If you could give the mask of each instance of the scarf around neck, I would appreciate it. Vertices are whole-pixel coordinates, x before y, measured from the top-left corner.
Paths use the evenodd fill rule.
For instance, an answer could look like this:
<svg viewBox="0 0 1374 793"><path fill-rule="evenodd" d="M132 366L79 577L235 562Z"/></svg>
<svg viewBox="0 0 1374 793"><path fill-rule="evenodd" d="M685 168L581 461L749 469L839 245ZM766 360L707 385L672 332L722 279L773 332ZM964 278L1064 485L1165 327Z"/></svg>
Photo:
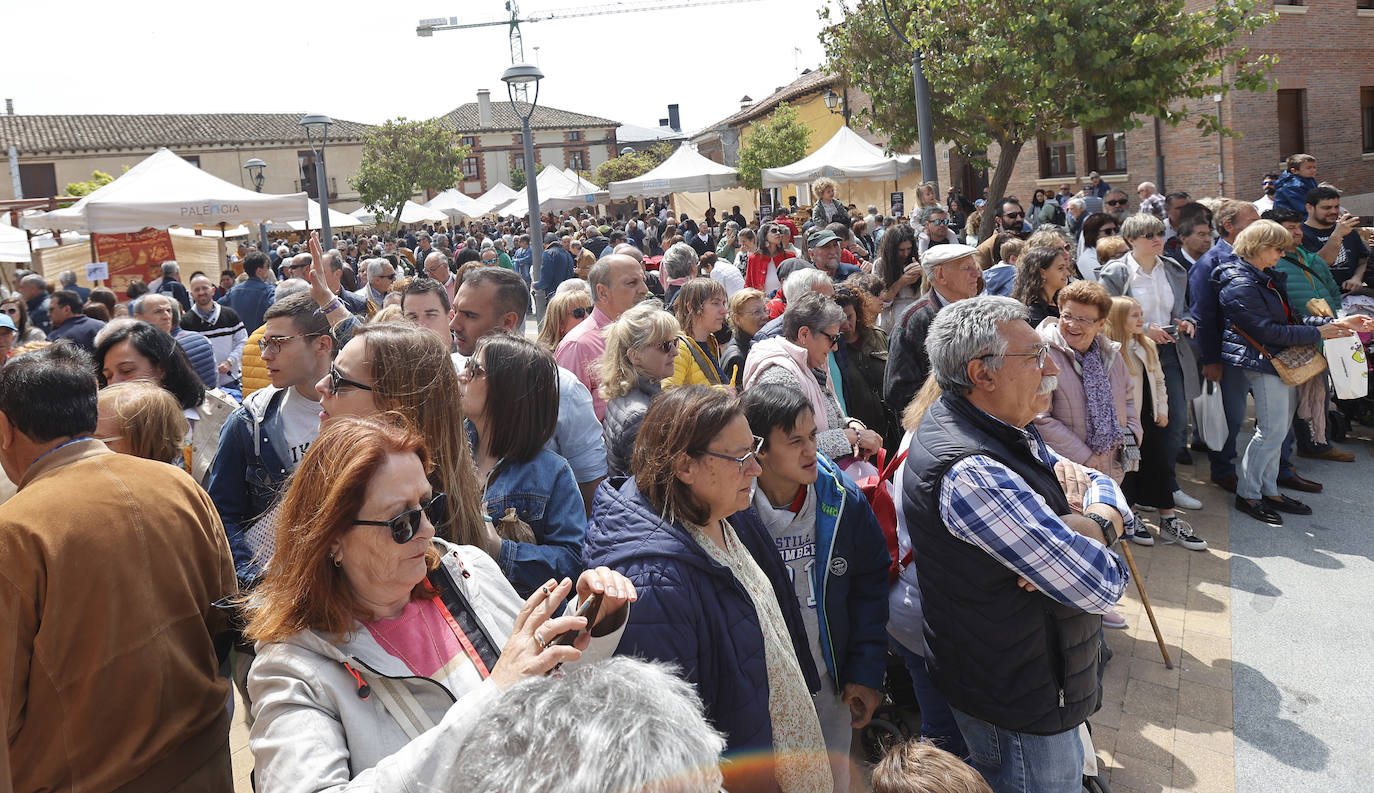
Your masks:
<svg viewBox="0 0 1374 793"><path fill-rule="evenodd" d="M1101 352L1101 338L1094 340L1086 353L1075 353L1081 365L1087 412L1087 445L1096 454L1110 450L1122 436L1115 413L1115 406L1111 386Z"/></svg>

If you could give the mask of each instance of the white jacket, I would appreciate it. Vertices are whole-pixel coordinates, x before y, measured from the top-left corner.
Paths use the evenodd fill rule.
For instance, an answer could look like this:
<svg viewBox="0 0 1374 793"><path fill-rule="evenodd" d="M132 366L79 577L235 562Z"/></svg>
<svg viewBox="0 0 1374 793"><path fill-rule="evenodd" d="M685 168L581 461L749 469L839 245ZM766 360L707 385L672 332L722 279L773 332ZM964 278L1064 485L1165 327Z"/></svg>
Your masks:
<svg viewBox="0 0 1374 793"><path fill-rule="evenodd" d="M402 661L387 653L360 624L342 643L308 630L280 642L260 644L247 681L254 719L250 735L258 793L314 793L318 791L433 791L462 789L461 783L451 777L460 744L484 709L499 697L502 691L489 680L479 682L468 664L444 680L416 677ZM479 548L454 545L435 539L443 563L497 649L504 646L523 602L492 559ZM592 662L614 654L624 623L609 635L594 639L579 662ZM369 686L366 699L345 663ZM423 710L406 716L406 706Z"/></svg>

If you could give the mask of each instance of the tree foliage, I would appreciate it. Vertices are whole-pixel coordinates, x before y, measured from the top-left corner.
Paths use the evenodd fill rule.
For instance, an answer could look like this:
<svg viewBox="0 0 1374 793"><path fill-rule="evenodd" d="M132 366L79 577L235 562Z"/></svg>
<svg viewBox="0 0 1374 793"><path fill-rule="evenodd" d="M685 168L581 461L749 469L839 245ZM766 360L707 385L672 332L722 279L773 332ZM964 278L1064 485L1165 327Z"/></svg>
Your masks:
<svg viewBox="0 0 1374 793"><path fill-rule="evenodd" d="M780 104L766 120L753 124L747 138L740 145L738 160L738 175L742 184L749 189L757 190L762 187L761 170L790 164L806 156L812 130L799 121L797 110L790 105Z"/></svg>
<svg viewBox="0 0 1374 793"><path fill-rule="evenodd" d="M644 174L661 164L673 153L674 147L669 143L661 141L653 144L650 148L630 154L616 157L601 163L588 178L599 187L605 188L613 181L622 181L635 178Z"/></svg>
<svg viewBox="0 0 1374 793"><path fill-rule="evenodd" d="M83 182L68 183L66 187L66 194L70 196L83 197L114 181L115 177L110 174L97 170L93 170L91 179ZM124 170L128 170L127 165Z"/></svg>
<svg viewBox="0 0 1374 793"><path fill-rule="evenodd" d="M437 120L408 121L403 116L374 128L364 136L364 149L358 174L349 180L351 185L358 192L361 203L372 210L392 218L398 218L405 203L419 190L443 191L458 184L462 180L461 167L463 159L469 155L469 147L460 145L456 133Z"/></svg>
<svg viewBox="0 0 1374 793"><path fill-rule="evenodd" d="M1262 0L1223 0L1194 11L1185 11L1185 0L1115 3L1107 10L1096 0L887 0L892 19L923 56L922 64L930 89L936 139L953 142L962 153L976 156L994 144L999 148L981 233L989 234L997 198L1002 196L1022 147L1040 137L1053 137L1076 126L1130 130L1154 116L1174 126L1191 119L1204 134L1231 134L1214 114L1189 115L1185 102L1233 90L1265 90L1272 56L1253 57L1237 40L1271 21L1275 14L1258 12ZM829 24L822 35L831 69L850 85L861 87L873 97L872 107L860 110L857 122L890 137L893 148L906 149L918 142L910 47L893 34L885 19L882 0L860 0L839 24ZM833 23L826 8L821 17Z"/></svg>

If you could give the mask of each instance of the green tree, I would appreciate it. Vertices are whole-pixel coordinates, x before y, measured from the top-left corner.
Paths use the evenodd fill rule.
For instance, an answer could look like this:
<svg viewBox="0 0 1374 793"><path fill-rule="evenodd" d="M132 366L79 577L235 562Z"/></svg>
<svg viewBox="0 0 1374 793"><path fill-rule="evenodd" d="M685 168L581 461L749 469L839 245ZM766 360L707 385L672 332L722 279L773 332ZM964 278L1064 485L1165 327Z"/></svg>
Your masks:
<svg viewBox="0 0 1374 793"><path fill-rule="evenodd" d="M91 179L83 182L68 183L66 187L66 194L70 196L82 197L88 195L98 189L114 181L115 177L110 174L97 170L93 170ZM124 171L129 170L126 165Z"/></svg>
<svg viewBox="0 0 1374 793"><path fill-rule="evenodd" d="M599 187L606 188L612 181L623 181L641 176L661 164L674 152L674 147L669 143L660 141L645 150L613 158L601 163L593 173L583 175Z"/></svg>
<svg viewBox="0 0 1374 793"><path fill-rule="evenodd" d="M806 155L811 135L811 129L800 122L796 109L789 105L783 104L778 106L768 118L753 125L747 137L740 146L738 158L738 175L742 184L749 189L757 190L762 187L761 170L787 165L800 159Z"/></svg>
<svg viewBox="0 0 1374 793"><path fill-rule="evenodd" d="M407 121L404 117L388 121L365 134L362 159L357 176L350 179L350 184L358 193L361 204L397 220L405 203L419 190L443 191L461 182L461 165L470 148L459 144L456 133L437 120Z"/></svg>
<svg viewBox="0 0 1374 793"><path fill-rule="evenodd" d="M1272 12L1258 12L1262 0L1226 0L1187 12L1185 0L1115 3L1108 12L1094 0L887 0L893 18L923 56L923 68L930 86L936 136L968 154L998 149L979 236L990 234L997 201L1003 194L1023 146L1040 138L1054 136L1076 126L1131 129L1154 117L1175 126L1191 118L1203 134L1233 135L1213 112L1190 112L1189 104L1211 108L1210 95L1233 90L1266 90L1272 56L1251 58L1242 37L1276 18ZM838 24L828 24L822 35L831 70L850 85L860 86L873 98L872 107L859 111L857 122L889 137L892 148L907 149L918 141L910 49L889 30L880 0L863 0ZM831 23L828 8L820 16Z"/></svg>

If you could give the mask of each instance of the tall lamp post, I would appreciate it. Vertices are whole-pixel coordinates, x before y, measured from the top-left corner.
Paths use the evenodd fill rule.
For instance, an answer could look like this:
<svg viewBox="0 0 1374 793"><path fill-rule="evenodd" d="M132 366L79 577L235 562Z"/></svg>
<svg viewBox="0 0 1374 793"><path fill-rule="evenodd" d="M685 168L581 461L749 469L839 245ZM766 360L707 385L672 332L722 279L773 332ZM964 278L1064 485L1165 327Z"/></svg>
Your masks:
<svg viewBox="0 0 1374 793"><path fill-rule="evenodd" d="M328 209L328 193L324 155L328 130L333 121L330 117L320 114L311 114L303 117L299 123L306 129L308 142L315 157L317 192L321 218L320 224L321 240L323 247L326 251L334 247ZM316 145L316 137L318 137L318 149Z"/></svg>
<svg viewBox="0 0 1374 793"><path fill-rule="evenodd" d="M521 119L529 219L529 230L531 241L531 279L536 284L541 278L543 224L540 212L538 194L535 176L536 172L531 126L531 118L537 104L539 83L544 76L539 67L526 63L511 65L500 77L508 86L508 96L512 109ZM515 99L516 87L525 85L534 82L534 97L523 114ZM548 296L536 291L534 297L536 319L542 321Z"/></svg>
<svg viewBox="0 0 1374 793"><path fill-rule="evenodd" d="M261 193L265 182L264 170L267 164L259 158L252 158L245 163L243 167L247 171L257 193ZM267 225L265 221L260 223L261 238L260 243L260 251L266 254L268 245L267 234Z"/></svg>
<svg viewBox="0 0 1374 793"><path fill-rule="evenodd" d="M888 0L882 0L883 13L887 23L897 37L913 49L912 64L915 99L917 107L917 119L922 175L922 181L936 184L936 195L939 195L934 143L933 120L931 105L929 84L924 76L921 53L894 22L888 6Z"/></svg>

